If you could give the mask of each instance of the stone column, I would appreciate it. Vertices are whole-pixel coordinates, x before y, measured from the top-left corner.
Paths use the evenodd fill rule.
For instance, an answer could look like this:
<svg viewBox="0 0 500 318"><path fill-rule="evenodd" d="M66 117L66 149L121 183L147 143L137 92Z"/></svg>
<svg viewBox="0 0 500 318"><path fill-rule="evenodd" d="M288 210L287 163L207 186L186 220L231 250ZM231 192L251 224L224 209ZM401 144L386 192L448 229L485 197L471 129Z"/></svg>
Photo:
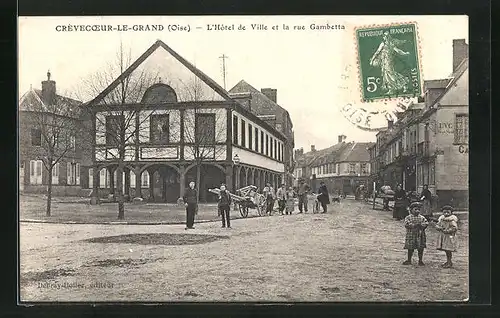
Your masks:
<svg viewBox="0 0 500 318"><path fill-rule="evenodd" d="M110 177L110 191L109 193L114 196L115 190L114 179L114 175L115 169L110 167L106 168L108 169Z"/></svg>
<svg viewBox="0 0 500 318"><path fill-rule="evenodd" d="M156 180L154 179L154 175L155 171L153 170L148 170L149 176L149 189L150 193L149 198L152 200L154 200L154 184Z"/></svg>
<svg viewBox="0 0 500 318"><path fill-rule="evenodd" d="M225 169L225 177L226 181L225 181L227 190L228 189L232 189L233 187L233 179L234 170L232 165L227 165Z"/></svg>
<svg viewBox="0 0 500 318"><path fill-rule="evenodd" d="M130 200L130 169L126 168L124 169L125 173L125 178L124 182L125 184L124 192L125 200L128 201Z"/></svg>
<svg viewBox="0 0 500 318"><path fill-rule="evenodd" d="M135 180L135 198L142 198L142 187L141 189L142 183L142 174L140 170L140 167L136 167L134 172L136 177Z"/></svg>
<svg viewBox="0 0 500 318"><path fill-rule="evenodd" d="M91 204L94 205L100 204L99 193L99 184L100 178L99 179L100 174L100 171L98 167L97 166L93 166L93 176L92 174L93 182L93 187L91 199Z"/></svg>

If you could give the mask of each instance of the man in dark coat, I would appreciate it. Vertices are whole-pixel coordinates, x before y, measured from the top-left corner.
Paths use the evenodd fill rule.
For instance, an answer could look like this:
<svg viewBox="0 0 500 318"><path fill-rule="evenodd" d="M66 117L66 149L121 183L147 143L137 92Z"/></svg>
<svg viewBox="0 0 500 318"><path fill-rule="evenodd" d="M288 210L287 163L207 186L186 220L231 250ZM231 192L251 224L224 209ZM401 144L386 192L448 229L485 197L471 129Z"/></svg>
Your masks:
<svg viewBox="0 0 500 318"><path fill-rule="evenodd" d="M308 200L307 195L309 190L309 186L306 184L304 180L301 180L298 189L298 197L299 201L298 203L299 213L308 212Z"/></svg>
<svg viewBox="0 0 500 318"><path fill-rule="evenodd" d="M330 204L330 200L328 190L324 182L321 182L320 184L318 200L321 204L323 211L322 213L326 213L327 211L327 204Z"/></svg>
<svg viewBox="0 0 500 318"><path fill-rule="evenodd" d="M195 182L190 182L189 184L189 188L185 190L185 193L183 197L183 200L185 204L186 210L186 230L189 229L194 229L194 223L195 215L197 211L198 207L198 194L196 189L195 188Z"/></svg>
<svg viewBox="0 0 500 318"><path fill-rule="evenodd" d="M230 223L230 206L232 201L231 197L224 184L222 184L220 188L220 193L218 199L218 205L219 213L222 217L222 228L225 228L227 222L227 228L231 228Z"/></svg>

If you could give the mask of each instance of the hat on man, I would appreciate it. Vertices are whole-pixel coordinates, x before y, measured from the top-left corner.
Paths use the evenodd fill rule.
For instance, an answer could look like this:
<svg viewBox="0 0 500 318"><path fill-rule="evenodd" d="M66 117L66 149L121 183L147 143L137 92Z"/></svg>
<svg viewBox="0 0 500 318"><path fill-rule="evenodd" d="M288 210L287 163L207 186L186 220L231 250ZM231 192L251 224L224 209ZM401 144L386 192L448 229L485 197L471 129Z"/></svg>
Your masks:
<svg viewBox="0 0 500 318"><path fill-rule="evenodd" d="M416 207L420 208L422 207L422 203L421 203L417 201L413 202L412 202L409 207L411 209Z"/></svg>
<svg viewBox="0 0 500 318"><path fill-rule="evenodd" d="M452 206L450 205L446 205L442 207L441 210L441 211L448 210L452 211L453 212L454 210Z"/></svg>

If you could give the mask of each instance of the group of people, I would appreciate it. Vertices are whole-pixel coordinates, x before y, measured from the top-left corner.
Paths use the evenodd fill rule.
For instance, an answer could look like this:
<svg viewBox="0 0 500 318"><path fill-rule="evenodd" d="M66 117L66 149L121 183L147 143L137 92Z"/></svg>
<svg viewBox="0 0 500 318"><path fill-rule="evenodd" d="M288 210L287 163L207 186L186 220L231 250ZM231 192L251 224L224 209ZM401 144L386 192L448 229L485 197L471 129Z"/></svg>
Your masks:
<svg viewBox="0 0 500 318"><path fill-rule="evenodd" d="M428 190L428 185L424 185L422 191L419 196L416 191L412 191L408 192L403 189L401 184L398 184L395 191L391 190L390 186L386 185L380 188L382 193L388 194L392 194L394 198L393 218L397 220L403 220L408 214L408 208L410 204L414 202L418 202L422 203L422 208L421 215L425 217L429 221L432 216L432 204L431 206L432 195L429 189ZM389 210L389 199L384 197L384 209Z"/></svg>

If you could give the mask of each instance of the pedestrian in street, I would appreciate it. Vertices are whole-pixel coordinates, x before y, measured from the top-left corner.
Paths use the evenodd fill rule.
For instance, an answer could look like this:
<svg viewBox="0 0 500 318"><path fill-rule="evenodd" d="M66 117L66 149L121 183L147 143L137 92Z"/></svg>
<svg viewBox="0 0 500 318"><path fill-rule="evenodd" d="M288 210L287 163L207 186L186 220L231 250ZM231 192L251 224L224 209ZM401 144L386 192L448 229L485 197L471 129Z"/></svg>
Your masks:
<svg viewBox="0 0 500 318"><path fill-rule="evenodd" d="M330 204L330 200L328 190L324 182L320 182L320 184L318 200L320 203L322 207L323 211L322 213L326 213L327 211L327 205Z"/></svg>
<svg viewBox="0 0 500 318"><path fill-rule="evenodd" d="M428 222L424 216L420 215L422 204L419 202L413 202L410 206L410 215L406 216L404 220L404 225L406 229L406 235L404 248L408 250L408 259L402 265L411 265L412 258L415 248L418 252L418 265L421 266L425 265L423 262L423 253L426 246L426 235L425 231L428 225Z"/></svg>
<svg viewBox="0 0 500 318"><path fill-rule="evenodd" d="M223 183L220 187L220 191L218 199L218 207L219 213L222 217L222 228L225 228L227 223L227 228L231 228L230 223L230 206L232 202L232 201L231 197L224 184Z"/></svg>
<svg viewBox="0 0 500 318"><path fill-rule="evenodd" d="M453 213L453 206L447 205L442 207L442 215L440 216L436 225L436 228L439 232L437 243L437 250L445 251L447 260L444 264L440 265L444 268L452 268L452 253L456 251L457 248L456 233L458 229L458 219Z"/></svg>
<svg viewBox="0 0 500 318"><path fill-rule="evenodd" d="M432 215L433 217L432 210L432 200L432 195L429 189L427 184L426 183L423 187L422 193L420 195L420 200L422 201L423 205L423 211L422 215L429 221L431 221Z"/></svg>
<svg viewBox="0 0 500 318"><path fill-rule="evenodd" d="M394 194L394 201L393 218L400 220L404 219L408 214L407 211L408 204L408 200L406 194L406 193L402 188L401 184L397 184L396 190Z"/></svg>
<svg viewBox="0 0 500 318"><path fill-rule="evenodd" d="M286 193L286 208L285 212L287 215L291 215L294 210L295 197L295 193L292 187L289 187Z"/></svg>
<svg viewBox="0 0 500 318"><path fill-rule="evenodd" d="M186 212L186 230L190 229L194 229L194 224L195 214L197 213L198 207L198 194L196 189L195 188L195 182L191 181L189 184L189 188L186 189L183 198L184 204L185 202Z"/></svg>
<svg viewBox="0 0 500 318"><path fill-rule="evenodd" d="M264 187L263 193L266 198L266 213L271 216L273 211L275 200L275 195L274 190L270 183L267 183L265 189Z"/></svg>
<svg viewBox="0 0 500 318"><path fill-rule="evenodd" d="M283 216L286 205L286 191L285 184L282 184L280 188L278 189L276 193L276 197L278 201L278 205L280 214Z"/></svg>
<svg viewBox="0 0 500 318"><path fill-rule="evenodd" d="M298 197L299 201L298 203L299 213L308 212L308 193L310 189L308 185L306 184L304 180L301 180L298 189Z"/></svg>
<svg viewBox="0 0 500 318"><path fill-rule="evenodd" d="M389 197L388 199L387 195L394 195L394 190L393 192L391 188L387 183L383 183L385 184L380 188L380 191L383 195L384 193L383 204L383 209L388 211L390 210L389 205ZM393 212L394 214L394 211Z"/></svg>

